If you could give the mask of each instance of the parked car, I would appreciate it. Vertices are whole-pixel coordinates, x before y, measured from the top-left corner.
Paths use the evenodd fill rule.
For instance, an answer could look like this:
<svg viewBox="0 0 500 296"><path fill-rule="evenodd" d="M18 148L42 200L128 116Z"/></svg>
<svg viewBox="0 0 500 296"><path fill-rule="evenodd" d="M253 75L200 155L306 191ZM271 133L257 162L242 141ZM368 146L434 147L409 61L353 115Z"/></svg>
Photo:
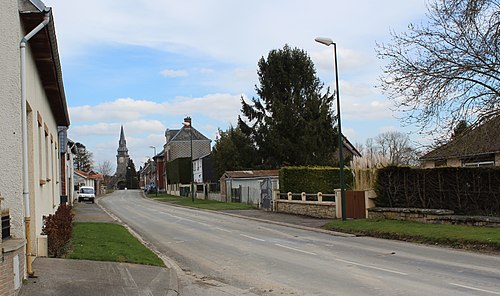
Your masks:
<svg viewBox="0 0 500 296"><path fill-rule="evenodd" d="M79 188L78 202L81 202L87 200L91 201L93 204L95 200L95 192L93 187L89 186L83 186Z"/></svg>
<svg viewBox="0 0 500 296"><path fill-rule="evenodd" d="M156 185L153 183L146 185L144 189L144 192L148 194L151 193L155 193L156 191Z"/></svg>

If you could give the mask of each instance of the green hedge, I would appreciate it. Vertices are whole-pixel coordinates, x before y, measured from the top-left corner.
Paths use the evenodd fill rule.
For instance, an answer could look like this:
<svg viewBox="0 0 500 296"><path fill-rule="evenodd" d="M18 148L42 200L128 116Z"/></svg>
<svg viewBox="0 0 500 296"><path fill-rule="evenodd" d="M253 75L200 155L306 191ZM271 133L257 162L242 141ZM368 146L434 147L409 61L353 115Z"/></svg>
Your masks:
<svg viewBox="0 0 500 296"><path fill-rule="evenodd" d="M331 167L285 167L279 170L280 191L284 193L290 192L295 193L299 193L303 192L310 193L314 193L321 192L327 194L333 194L335 189L340 189L340 172L339 168ZM347 189L352 188L353 182L353 177L351 172L348 168L344 168L344 176L346 187Z"/></svg>
<svg viewBox="0 0 500 296"><path fill-rule="evenodd" d="M179 184L177 183L185 184L189 184L191 181L192 163L191 158L187 157L188 158L178 158L174 160L167 162L166 165L167 180L168 184Z"/></svg>
<svg viewBox="0 0 500 296"><path fill-rule="evenodd" d="M375 202L376 206L385 207L427 208L452 210L457 214L472 215L500 216L500 168L496 167L480 168L448 167L428 169L422 169L392 166L384 168L378 170L376 185L377 198Z"/></svg>

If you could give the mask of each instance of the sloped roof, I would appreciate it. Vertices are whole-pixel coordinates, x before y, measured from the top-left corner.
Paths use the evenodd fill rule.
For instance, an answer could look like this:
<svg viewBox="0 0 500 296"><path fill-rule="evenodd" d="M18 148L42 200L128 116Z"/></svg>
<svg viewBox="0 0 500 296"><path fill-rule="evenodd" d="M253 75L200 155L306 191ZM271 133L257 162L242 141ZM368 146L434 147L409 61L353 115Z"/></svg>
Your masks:
<svg viewBox="0 0 500 296"><path fill-rule="evenodd" d="M82 177L87 178L85 179L90 179L102 181L104 180L104 176L101 174L93 172L95 171L86 172L81 170L75 169L74 172Z"/></svg>
<svg viewBox="0 0 500 296"><path fill-rule="evenodd" d="M166 135L171 136L169 142L176 141L190 141L191 139L191 133L190 128L186 127L183 127L179 130L167 130ZM212 141L209 139L193 127L192 130L192 137L193 141L198 140L203 140ZM172 133L176 132L174 135Z"/></svg>
<svg viewBox="0 0 500 296"><path fill-rule="evenodd" d="M245 171L226 171L223 175L227 178L249 178L268 177L278 177L279 175L279 170L247 170Z"/></svg>
<svg viewBox="0 0 500 296"><path fill-rule="evenodd" d="M46 13L50 15L50 21L43 29L32 37L28 42L45 92L48 99L51 110L55 118L57 125L64 126L70 126L70 121L66 101L59 55L52 9L45 6L40 0L20 0L20 18L26 35L29 32L42 22Z"/></svg>
<svg viewBox="0 0 500 296"><path fill-rule="evenodd" d="M423 160L434 160L458 157L468 157L494 153L500 153L500 115L471 130L466 132L461 136L429 152L420 158Z"/></svg>
<svg viewBox="0 0 500 296"><path fill-rule="evenodd" d="M361 155L360 153L355 147L348 139L345 135L342 134L343 144L344 147L350 151L353 155L354 156L361 157Z"/></svg>

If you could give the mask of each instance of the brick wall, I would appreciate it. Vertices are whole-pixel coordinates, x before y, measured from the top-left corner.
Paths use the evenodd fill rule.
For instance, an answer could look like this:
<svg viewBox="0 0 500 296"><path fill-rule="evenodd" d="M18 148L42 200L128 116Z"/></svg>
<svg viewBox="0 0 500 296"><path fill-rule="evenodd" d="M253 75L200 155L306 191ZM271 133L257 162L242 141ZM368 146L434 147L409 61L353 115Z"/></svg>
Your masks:
<svg viewBox="0 0 500 296"><path fill-rule="evenodd" d="M24 277L24 267L25 263L24 250L24 244L22 244L20 248L14 249L14 250L3 253L3 260L0 260L0 296L12 296L17 295L20 287L15 290L14 267L14 257L18 256L19 262L19 270L18 279L20 284L22 285L22 281ZM9 243L7 239L7 241L3 241L3 248Z"/></svg>

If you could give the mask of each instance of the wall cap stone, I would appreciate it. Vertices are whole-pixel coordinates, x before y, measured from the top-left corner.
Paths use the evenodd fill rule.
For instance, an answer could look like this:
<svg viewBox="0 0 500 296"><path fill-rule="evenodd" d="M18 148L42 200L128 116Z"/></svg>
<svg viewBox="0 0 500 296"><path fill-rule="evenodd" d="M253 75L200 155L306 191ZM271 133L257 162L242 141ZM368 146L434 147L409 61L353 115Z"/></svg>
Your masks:
<svg viewBox="0 0 500 296"><path fill-rule="evenodd" d="M453 215L454 211L446 209L434 209L412 208L396 208L378 207L374 207L367 210L370 212L388 212L409 213L427 214L440 215Z"/></svg>
<svg viewBox="0 0 500 296"><path fill-rule="evenodd" d="M325 201L321 202L315 201L311 201L293 200L275 200L275 202L280 203L291 203L295 204L312 205L320 205L328 206L335 205L335 202L331 202Z"/></svg>
<svg viewBox="0 0 500 296"><path fill-rule="evenodd" d="M26 243L25 239L19 239L9 238L11 239L2 240L2 247L4 252L10 252L15 251L24 247L25 243Z"/></svg>

